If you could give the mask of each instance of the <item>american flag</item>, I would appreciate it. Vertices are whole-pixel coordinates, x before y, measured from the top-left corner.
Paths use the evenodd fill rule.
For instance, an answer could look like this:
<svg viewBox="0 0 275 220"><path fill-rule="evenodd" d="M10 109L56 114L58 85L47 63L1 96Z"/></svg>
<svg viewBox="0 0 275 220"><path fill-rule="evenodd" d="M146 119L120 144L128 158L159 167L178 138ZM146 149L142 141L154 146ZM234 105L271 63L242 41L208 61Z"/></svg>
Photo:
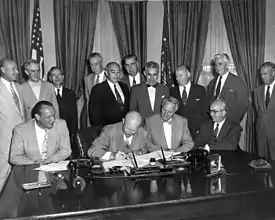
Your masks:
<svg viewBox="0 0 275 220"><path fill-rule="evenodd" d="M44 60L43 49L42 36L41 21L40 17L39 0L34 0L33 19L32 24L32 28L31 47L31 58L35 60L39 61L40 65L40 78L45 80L44 73Z"/></svg>
<svg viewBox="0 0 275 220"><path fill-rule="evenodd" d="M161 83L168 86L169 87L173 87L174 85L173 67L172 64L173 60L172 59L172 55L170 45L170 39L169 20L169 1L163 1L164 7L163 29L162 40L161 60Z"/></svg>

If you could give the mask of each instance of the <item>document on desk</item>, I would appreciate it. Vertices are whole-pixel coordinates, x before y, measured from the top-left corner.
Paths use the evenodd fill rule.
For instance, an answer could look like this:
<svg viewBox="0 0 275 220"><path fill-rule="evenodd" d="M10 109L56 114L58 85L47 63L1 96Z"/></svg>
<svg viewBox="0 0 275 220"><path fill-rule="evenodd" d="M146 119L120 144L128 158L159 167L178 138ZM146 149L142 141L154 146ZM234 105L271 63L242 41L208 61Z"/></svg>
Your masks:
<svg viewBox="0 0 275 220"><path fill-rule="evenodd" d="M53 163L42 165L39 167L33 170L44 171L49 172L58 171L62 171L67 170L67 166L69 162L70 161L61 161L57 163Z"/></svg>
<svg viewBox="0 0 275 220"><path fill-rule="evenodd" d="M142 167L148 165L150 160L150 158L154 158L157 160L162 159L163 157L161 152L160 150L158 151L152 152L147 154L141 155L136 156L136 159L138 167ZM103 166L105 170L109 170L108 169L116 166L129 167L135 167L133 159L129 158L121 160L114 160L103 162ZM181 153L179 152L164 151L165 158L168 159L172 157L172 155L177 155Z"/></svg>

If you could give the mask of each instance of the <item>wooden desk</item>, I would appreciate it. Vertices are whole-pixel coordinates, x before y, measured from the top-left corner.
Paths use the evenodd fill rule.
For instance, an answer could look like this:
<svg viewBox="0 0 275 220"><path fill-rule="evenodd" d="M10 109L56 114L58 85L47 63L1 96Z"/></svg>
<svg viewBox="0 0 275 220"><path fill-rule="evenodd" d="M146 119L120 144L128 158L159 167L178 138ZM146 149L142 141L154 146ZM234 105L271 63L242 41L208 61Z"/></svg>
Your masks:
<svg viewBox="0 0 275 220"><path fill-rule="evenodd" d="M49 176L52 180L53 185L48 188L26 192L22 190L21 184L38 180L38 171L33 171L34 166L17 166L13 167L11 174L3 191L0 196L0 218L45 218L84 219L160 219L187 219L192 217L192 219L221 219L214 216L223 216L222 219L265 219L265 217L275 216L275 210L274 206L275 202L275 172L252 172L247 165L253 157L252 155L245 153L222 152L222 162L230 175L226 176L207 178L201 175L191 174L185 173L171 177L166 178L141 180L137 181L126 179L107 179L95 180L88 182L84 191L80 192L73 189L73 188L61 189L60 181L51 175ZM68 172L63 173L68 176Z"/></svg>

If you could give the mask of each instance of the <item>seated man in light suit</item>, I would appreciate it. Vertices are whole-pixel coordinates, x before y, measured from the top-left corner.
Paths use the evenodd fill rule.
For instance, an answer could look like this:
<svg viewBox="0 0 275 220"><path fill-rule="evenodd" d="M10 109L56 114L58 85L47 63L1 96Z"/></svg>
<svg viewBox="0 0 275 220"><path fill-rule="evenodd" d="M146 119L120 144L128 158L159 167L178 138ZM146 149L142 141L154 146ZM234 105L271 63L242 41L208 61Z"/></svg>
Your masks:
<svg viewBox="0 0 275 220"><path fill-rule="evenodd" d="M221 99L217 99L211 104L210 109L210 113L212 120L210 119L202 124L200 131L198 135L195 140L196 145L200 147L206 147L211 149L224 150L237 150L242 128L238 123L227 117L227 107L225 101Z"/></svg>
<svg viewBox="0 0 275 220"><path fill-rule="evenodd" d="M25 123L19 125L15 127L14 132L12 139L10 157L10 163L15 165L34 164L38 164L40 163L45 164L53 162L58 162L64 160L70 156L71 152L69 132L65 121L61 119L55 119L55 110L53 106L50 102L46 101L39 101L34 107L32 111L32 117L34 118Z"/></svg>
<svg viewBox="0 0 275 220"><path fill-rule="evenodd" d="M172 150L176 152L186 152L192 149L194 144L189 130L188 125L187 119L174 113L178 110L179 103L177 99L173 97L169 97L164 99L162 103L161 113L155 114L150 117L146 118L145 123L146 128L149 133L149 141L152 142L153 146L149 151L155 151L160 150L160 146L164 150Z"/></svg>
<svg viewBox="0 0 275 220"><path fill-rule="evenodd" d="M138 155L140 154L144 154L148 152L148 148L152 148L150 143L148 141L148 132L141 126L142 118L138 112L133 111L129 112L121 122L105 126L102 131L100 135L93 143L88 152L88 157L97 157L103 160L118 159L125 159L126 155L133 152Z"/></svg>

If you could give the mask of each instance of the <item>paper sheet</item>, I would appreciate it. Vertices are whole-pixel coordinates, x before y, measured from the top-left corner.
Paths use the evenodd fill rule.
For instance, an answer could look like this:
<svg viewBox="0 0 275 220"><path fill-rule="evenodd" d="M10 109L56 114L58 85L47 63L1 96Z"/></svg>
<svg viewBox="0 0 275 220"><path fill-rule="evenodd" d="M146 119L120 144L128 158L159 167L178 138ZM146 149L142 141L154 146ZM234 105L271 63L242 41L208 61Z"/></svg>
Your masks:
<svg viewBox="0 0 275 220"><path fill-rule="evenodd" d="M70 161L61 161L57 163L52 163L44 165L42 165L39 167L33 170L47 171L46 172L58 171L62 171L67 170L67 166L69 162Z"/></svg>
<svg viewBox="0 0 275 220"><path fill-rule="evenodd" d="M162 156L161 150L153 152L147 154L136 156L136 160L139 168L149 164L149 162L150 158L154 158L157 160L164 158ZM122 166L135 167L133 159L127 158L129 159L119 160L114 160L103 162L103 166L105 170L107 170L115 166ZM165 158L168 160L168 159L172 157L172 155L177 155L181 153L179 152L164 151Z"/></svg>

